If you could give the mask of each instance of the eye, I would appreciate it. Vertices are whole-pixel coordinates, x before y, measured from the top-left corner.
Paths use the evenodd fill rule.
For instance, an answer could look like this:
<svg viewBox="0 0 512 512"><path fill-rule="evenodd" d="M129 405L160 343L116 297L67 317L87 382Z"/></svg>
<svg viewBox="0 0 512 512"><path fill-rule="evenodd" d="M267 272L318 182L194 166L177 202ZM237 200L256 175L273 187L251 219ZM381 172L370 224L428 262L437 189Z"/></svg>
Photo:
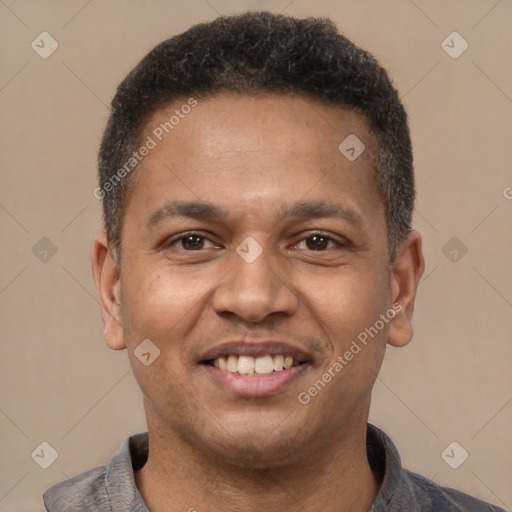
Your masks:
<svg viewBox="0 0 512 512"><path fill-rule="evenodd" d="M315 233L310 236L302 240L297 246L306 241L306 249L313 251L323 251L329 248L329 243L334 244L335 247L341 247L343 244L339 242L332 237L321 233Z"/></svg>
<svg viewBox="0 0 512 512"><path fill-rule="evenodd" d="M178 245L182 246L177 248L189 251L196 251L201 250L205 248L204 246L206 241L213 243L204 236L196 233L188 233L172 240L168 243L167 247L169 248Z"/></svg>

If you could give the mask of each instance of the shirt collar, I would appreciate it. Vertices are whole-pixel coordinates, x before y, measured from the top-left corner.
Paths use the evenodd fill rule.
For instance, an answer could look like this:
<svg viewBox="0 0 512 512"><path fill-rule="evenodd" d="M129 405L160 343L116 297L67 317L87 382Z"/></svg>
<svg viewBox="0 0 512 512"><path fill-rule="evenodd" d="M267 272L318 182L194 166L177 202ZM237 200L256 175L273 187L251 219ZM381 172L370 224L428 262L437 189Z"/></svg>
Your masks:
<svg viewBox="0 0 512 512"><path fill-rule="evenodd" d="M135 434L124 440L117 452L113 454L107 466L107 470L105 478L107 491L113 512L124 512L127 510L134 512L149 512L149 511L136 485L134 471L142 467L147 460L148 452L148 431L143 433Z"/></svg>
<svg viewBox="0 0 512 512"><path fill-rule="evenodd" d="M369 455L370 463L375 471L372 461L372 451L376 453L373 456L383 467L384 476L377 496L369 512L389 512L392 503L396 496L397 491L402 475L402 466L400 457L397 448L391 440L383 431L368 423L367 428L367 450Z"/></svg>

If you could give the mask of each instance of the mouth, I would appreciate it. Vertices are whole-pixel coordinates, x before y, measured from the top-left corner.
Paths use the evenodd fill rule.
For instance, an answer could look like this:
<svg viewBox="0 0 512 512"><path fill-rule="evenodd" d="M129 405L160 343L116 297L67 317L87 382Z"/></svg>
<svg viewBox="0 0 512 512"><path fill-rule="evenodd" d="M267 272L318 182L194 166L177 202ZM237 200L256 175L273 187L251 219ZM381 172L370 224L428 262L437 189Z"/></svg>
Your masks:
<svg viewBox="0 0 512 512"><path fill-rule="evenodd" d="M206 353L200 361L201 365L213 379L215 383L231 393L242 396L251 397L270 396L281 392L308 369L312 365L313 359L310 355L303 351L290 345L275 341L257 342L250 342L246 340L242 342L231 342L218 346Z"/></svg>
<svg viewBox="0 0 512 512"><path fill-rule="evenodd" d="M231 355L218 357L210 360L204 361L204 364L226 371L240 375L253 376L267 375L277 372L281 372L306 363L299 361L292 356L281 354L273 355L269 354L257 357L244 355L230 354Z"/></svg>

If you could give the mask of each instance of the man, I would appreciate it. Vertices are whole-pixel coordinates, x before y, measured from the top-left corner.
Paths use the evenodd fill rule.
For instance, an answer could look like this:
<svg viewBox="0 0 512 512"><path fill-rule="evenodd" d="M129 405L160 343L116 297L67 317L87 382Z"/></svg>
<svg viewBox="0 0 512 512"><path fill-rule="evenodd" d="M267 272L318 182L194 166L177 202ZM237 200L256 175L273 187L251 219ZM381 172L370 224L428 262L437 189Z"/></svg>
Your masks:
<svg viewBox="0 0 512 512"><path fill-rule="evenodd" d="M106 233L96 236L92 255L94 276L101 301L105 341L112 350L127 349L136 379L143 392L148 432L129 437L108 463L47 489L44 500L47 511L283 511L488 511L500 509L402 469L396 448L383 432L367 423L371 393L387 344L398 347L409 343L416 288L424 268L420 235L410 227L415 192L407 118L393 85L373 57L337 33L332 22L259 13L225 18L197 26L159 45L141 61L118 88L99 154L100 185L94 194L103 200Z"/></svg>

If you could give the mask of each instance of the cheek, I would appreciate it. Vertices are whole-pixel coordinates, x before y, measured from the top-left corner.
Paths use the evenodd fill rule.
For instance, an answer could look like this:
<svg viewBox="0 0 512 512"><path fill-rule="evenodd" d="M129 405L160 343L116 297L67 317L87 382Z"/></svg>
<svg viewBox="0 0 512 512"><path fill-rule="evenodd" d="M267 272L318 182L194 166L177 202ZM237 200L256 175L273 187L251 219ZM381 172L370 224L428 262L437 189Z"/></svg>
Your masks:
<svg viewBox="0 0 512 512"><path fill-rule="evenodd" d="M320 364L320 368L311 377L302 391L302 398L308 399L324 418L326 423L338 424L354 411L364 411L369 404L370 394L384 357L389 323L381 324L380 317L386 310L387 306L385 281L370 273L366 277L360 272L346 269L346 273L337 280L331 279L329 285L315 293L310 292L311 303L318 318L318 325L323 329L326 339L328 356ZM376 330L375 323L379 322Z"/></svg>
<svg viewBox="0 0 512 512"><path fill-rule="evenodd" d="M318 316L319 322L328 336L332 343L334 351L339 352L365 329L373 325L387 306L388 289L382 275L374 271L367 271L346 265L336 276L330 275L323 279L316 276L304 282L306 293L307 306Z"/></svg>
<svg viewBox="0 0 512 512"><path fill-rule="evenodd" d="M185 323L187 316L192 315L207 295L210 284L208 279L198 279L179 272L169 272L159 269L152 272L146 267L139 271L135 270L127 280L122 283L123 293L123 306L125 327L131 337L131 333L136 332L137 336L152 337L158 342L164 343L170 338L177 338L172 332L180 330L180 324Z"/></svg>
<svg viewBox="0 0 512 512"><path fill-rule="evenodd" d="M201 306L201 300L207 293L209 282L201 279L201 285L193 279L178 277L178 272L171 273L161 269L150 270L148 264L139 268L131 268L126 272L127 278L122 281L123 297L123 322L127 346L134 375L142 391L152 408L160 415L164 415L166 411L184 411L187 407L186 394L182 391L188 387L187 382L188 376L183 364L184 343L187 338L187 333L194 321L196 313ZM148 339L158 348L158 356L147 365L135 355L142 352L137 350L140 344ZM156 350L150 346L149 352Z"/></svg>

